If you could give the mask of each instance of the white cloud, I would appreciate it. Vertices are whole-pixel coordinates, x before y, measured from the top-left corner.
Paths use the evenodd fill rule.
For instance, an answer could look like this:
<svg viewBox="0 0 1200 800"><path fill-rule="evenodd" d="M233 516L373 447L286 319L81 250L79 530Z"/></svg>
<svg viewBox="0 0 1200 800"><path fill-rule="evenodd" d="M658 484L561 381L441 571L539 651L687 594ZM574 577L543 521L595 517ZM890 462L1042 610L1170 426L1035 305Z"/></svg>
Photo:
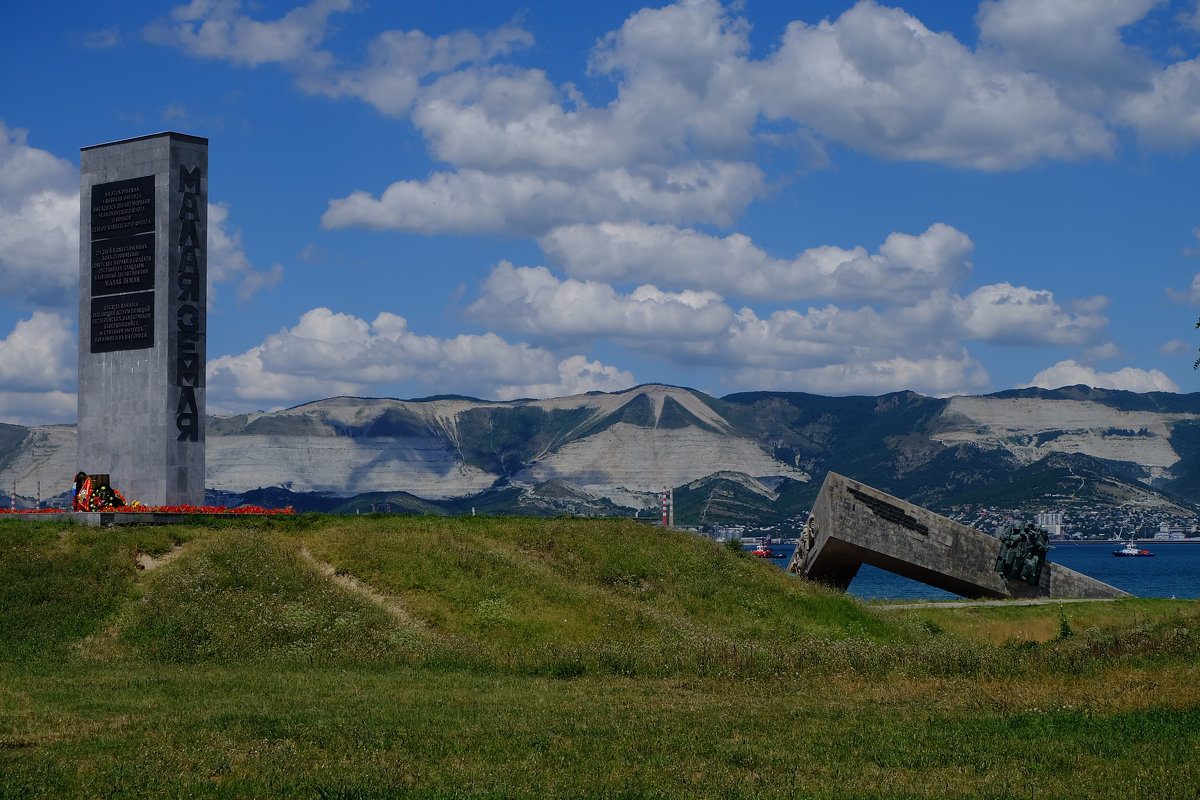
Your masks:
<svg viewBox="0 0 1200 800"><path fill-rule="evenodd" d="M1048 292L1002 284L982 287L964 297L939 288L917 302L843 308L832 304L800 310L781 308L762 318L749 306L734 312L717 294L706 291L669 292L648 284L625 293L604 282L557 278L547 267L517 267L503 261L494 268L466 313L496 330L516 332L559 345L600 337L619 342L633 352L684 366L732 370L740 385L754 385L750 378L761 379L772 389L811 383L836 391L908 388L937 394L964 393L984 387L987 374L964 348L963 341L978 340L1001 346L1090 346L1096 355L1115 352L1101 337L1108 321L1100 314L1106 299L1094 298L1070 303L1073 313ZM842 389L832 389L839 379L846 381Z"/></svg>
<svg viewBox="0 0 1200 800"><path fill-rule="evenodd" d="M1173 339L1166 342L1157 349L1160 354L1173 356L1184 354L1193 354L1197 349L1196 344L1177 339Z"/></svg>
<svg viewBox="0 0 1200 800"><path fill-rule="evenodd" d="M332 31L331 16L357 10L363 5L355 0L317 0L294 9L278 19L262 21L242 12L239 0L193 0L189 4L173 8L168 19L159 19L147 26L143 34L154 43L176 47L190 56L227 61L235 65L252 67L275 62L295 73L301 90L334 98L355 97L367 102L385 114L400 116L408 112L426 77L451 71L464 64L485 62L533 43L530 33L511 23L482 35L464 31L431 38L421 31L383 31L368 44L366 65L358 67L340 66L331 52L318 48Z"/></svg>
<svg viewBox="0 0 1200 800"><path fill-rule="evenodd" d="M282 281L284 272L282 265L277 263L266 270L256 270L245 253L240 230L230 224L230 209L227 204L210 202L208 206L208 244L207 275L210 306L215 304L219 298L215 285L222 283L238 283L238 302L247 302L261 289L274 287Z"/></svg>
<svg viewBox="0 0 1200 800"><path fill-rule="evenodd" d="M411 333L404 318L384 312L371 322L319 307L306 313L292 329L285 329L240 355L223 355L208 362L209 389L214 408L231 409L253 403L294 403L335 395L385 394L399 384L415 384L430 392L481 392L496 400L522 396L546 396L588 387L613 390L634 384L631 374L581 357L556 358L550 351L525 344L511 344L495 334L463 335L445 339Z"/></svg>
<svg viewBox="0 0 1200 800"><path fill-rule="evenodd" d="M368 46L368 65L355 69L340 69L324 74L309 74L301 79L302 89L334 98L349 96L361 99L385 114L399 116L407 113L420 92L422 80L429 76L449 72L465 64L486 62L532 43L532 36L515 24L509 24L481 36L466 30L433 38L420 31L387 31L378 35Z"/></svg>
<svg viewBox="0 0 1200 800"><path fill-rule="evenodd" d="M467 313L474 318L496 327L528 334L555 338L596 337L632 338L645 337L659 338L703 337L721 333L727 329L734 314L715 293L688 291L669 293L650 285L642 285L629 294L620 294L607 284L569 279L561 282L544 267L514 267L510 262L501 262L493 270L483 285L483 296L468 307Z"/></svg>
<svg viewBox="0 0 1200 800"><path fill-rule="evenodd" d="M76 413L76 397L73 392L76 373L77 340L67 319L57 314L36 310L29 319L18 321L9 335L0 342L0 416L0 421L24 425L74 421Z"/></svg>
<svg viewBox="0 0 1200 800"><path fill-rule="evenodd" d="M12 332L4 340L0 340L0 383L8 390L43 390L68 388L75 378L77 341L69 322L60 315L36 310L29 319L17 322Z"/></svg>
<svg viewBox="0 0 1200 800"><path fill-rule="evenodd" d="M289 64L307 63L317 66L328 64L329 54L316 50L328 31L331 14L352 10L355 4L353 0L314 0L308 5L295 8L277 20L262 22L239 13L241 3L236 0L193 0L186 5L173 8L169 20L158 20L147 27L143 33L151 42L178 47L187 54L196 57L225 60L238 65L253 66L274 62Z"/></svg>
<svg viewBox="0 0 1200 800"><path fill-rule="evenodd" d="M147 37L192 55L252 66L275 61L296 74L303 91L360 99L389 115L411 114L435 157L459 169L500 173L526 172L548 181L562 173L597 172L743 157L757 142L802 142L805 149L830 140L885 159L926 161L982 170L1019 169L1045 160L1082 160L1113 155L1117 139L1109 119L1134 128L1151 146L1190 146L1200 139L1194 96L1196 61L1161 66L1122 40L1122 29L1141 20L1161 0L995 0L979 8L981 46L974 51L947 33L935 33L905 11L862 0L834 20L789 23L772 53L761 61L750 58L749 25L736 2L727 7L716 0L688 0L638 11L598 42L589 57L590 72L616 80L617 99L593 109L574 85L554 86L543 71L490 64L533 41L530 33L514 22L483 34L461 31L433 37L419 30L382 32L368 44L362 66L345 66L319 47L330 32L330 16L357 8L351 0L316 0L272 21L254 20L233 0L195 0L147 28ZM793 128L791 136L761 127L763 116ZM1197 16L1178 17L1185 27Z"/></svg>
<svg viewBox="0 0 1200 800"><path fill-rule="evenodd" d="M238 285L238 301L243 303L250 301L259 290L266 288L272 288L278 285L283 279L284 270L281 264L275 263L266 271L254 271L246 275Z"/></svg>
<svg viewBox="0 0 1200 800"><path fill-rule="evenodd" d="M1023 67L1088 81L1109 88L1139 86L1153 68L1147 57L1122 41L1121 29L1143 18L1154 6L1162 4L1163 0L1058 0L1048 3L1041 0L998 0L980 4L977 20L982 40L999 46L1018 59Z"/></svg>
<svg viewBox="0 0 1200 800"><path fill-rule="evenodd" d="M589 360L583 355L573 355L558 363L558 382L552 383L499 386L496 390L496 399L509 400L530 397L539 398L565 396L597 391L611 392L622 391L634 386L636 382L631 372L605 365L598 361Z"/></svg>
<svg viewBox="0 0 1200 800"><path fill-rule="evenodd" d="M762 109L772 118L792 120L864 152L886 159L928 161L983 170L1017 169L1044 160L1078 160L1112 155L1115 138L1098 117L1065 105L1051 81L982 52L972 52L948 34L931 32L920 21L899 9L886 8L863 0L832 22L789 24L779 49L761 66L755 90L761 93Z"/></svg>
<svg viewBox="0 0 1200 800"><path fill-rule="evenodd" d="M1200 2L1197 2L1194 9L1184 12L1180 12L1177 17L1181 25L1193 31L1200 31Z"/></svg>
<svg viewBox="0 0 1200 800"><path fill-rule="evenodd" d="M117 25L105 29L92 31L86 33L83 38L83 45L90 49L107 49L118 46L122 44L122 37L120 29Z"/></svg>
<svg viewBox="0 0 1200 800"><path fill-rule="evenodd" d="M77 301L79 190L78 170L75 166L27 143L27 131L7 127L0 121L0 296L19 299L50 307L74 306Z"/></svg>
<svg viewBox="0 0 1200 800"><path fill-rule="evenodd" d="M874 395L907 389L934 396L947 396L959 394L976 394L988 389L989 381L986 370L964 352L958 357L940 357L918 360L898 357L884 361L839 364L789 371L749 368L735 372L728 382L763 390L796 391L834 395L853 394Z"/></svg>
<svg viewBox="0 0 1200 800"><path fill-rule="evenodd" d="M1006 282L978 288L963 299L964 308L960 311L965 333L969 338L986 340L997 344L1020 345L1083 345L1095 343L1107 324L1107 319L1096 312L1107 304L1107 298L1093 298L1079 302L1079 313L1071 314L1057 302L1051 292L1013 286Z"/></svg>
<svg viewBox="0 0 1200 800"><path fill-rule="evenodd" d="M1200 58L1173 64L1155 76L1149 91L1126 96L1116 107L1114 114L1116 118L1135 129L1143 143L1155 147L1186 149L1200 142Z"/></svg>
<svg viewBox="0 0 1200 800"><path fill-rule="evenodd" d="M1102 372L1073 360L1066 360L1040 371L1028 384L1024 384L1021 388L1034 386L1051 389L1080 384L1096 388L1103 388L1141 392L1157 391L1177 393L1181 390L1177 384L1159 370L1145 370L1127 367L1114 372Z"/></svg>
<svg viewBox="0 0 1200 800"><path fill-rule="evenodd" d="M968 236L939 222L918 236L891 233L875 255L860 247L847 250L833 246L814 247L789 260L770 257L741 233L721 238L670 226L632 222L565 226L553 230L538 240L550 261L572 276L617 282L644 280L667 285L712 290L728 296L785 301L809 298L895 303L909 302L960 282L970 270L968 258L974 246Z"/></svg>
<svg viewBox="0 0 1200 800"><path fill-rule="evenodd" d="M694 220L727 226L763 188L763 174L755 164L705 162L685 164L673 168L617 169L594 173L577 181L545 177L530 173L495 175L475 170L435 174L425 181L399 181L389 186L379 198L358 190L345 198L332 200L322 219L323 228L363 227L373 229L392 229L420 233L482 233L539 234L555 226L581 221L645 219L678 222Z"/></svg>
<svg viewBox="0 0 1200 800"><path fill-rule="evenodd" d="M77 395L73 392L55 390L25 393L0 390L0 422L18 425L31 426L53 424L73 424L77 416Z"/></svg>

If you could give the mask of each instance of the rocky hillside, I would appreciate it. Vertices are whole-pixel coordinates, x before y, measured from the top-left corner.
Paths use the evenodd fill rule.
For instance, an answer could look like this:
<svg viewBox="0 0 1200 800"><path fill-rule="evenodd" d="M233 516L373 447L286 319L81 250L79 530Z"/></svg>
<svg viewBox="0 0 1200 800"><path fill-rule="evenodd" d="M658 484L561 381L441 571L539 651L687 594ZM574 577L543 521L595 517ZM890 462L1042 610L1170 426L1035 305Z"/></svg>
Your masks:
<svg viewBox="0 0 1200 800"><path fill-rule="evenodd" d="M215 498L228 503L250 496L293 500L298 507L351 510L395 505L399 509L537 513L655 514L662 488L676 489L677 522L781 519L805 511L830 469L937 510L955 503L1026 499L1094 504L1147 503L1189 507L1200 499L1200 395L1140 394L1073 387L938 399L905 392L873 397L828 397L798 393L745 393L716 398L684 388L648 384L621 393L596 393L555 399L488 402L458 396L412 400L332 398L276 412L209 418L207 429L207 485ZM29 500L61 493L75 470L74 431L70 426L25 427L0 425L0 493Z"/></svg>

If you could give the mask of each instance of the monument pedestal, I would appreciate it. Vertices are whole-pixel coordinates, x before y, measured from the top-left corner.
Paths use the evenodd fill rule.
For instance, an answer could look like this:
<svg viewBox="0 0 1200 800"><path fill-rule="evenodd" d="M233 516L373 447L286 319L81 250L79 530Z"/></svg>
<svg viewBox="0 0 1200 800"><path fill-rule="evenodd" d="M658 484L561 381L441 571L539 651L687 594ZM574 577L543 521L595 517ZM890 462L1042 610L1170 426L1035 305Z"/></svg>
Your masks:
<svg viewBox="0 0 1200 800"><path fill-rule="evenodd" d="M127 500L150 505L203 505L206 440L204 436L208 139L170 132L84 148L81 152L78 438L78 470L106 474Z"/></svg>

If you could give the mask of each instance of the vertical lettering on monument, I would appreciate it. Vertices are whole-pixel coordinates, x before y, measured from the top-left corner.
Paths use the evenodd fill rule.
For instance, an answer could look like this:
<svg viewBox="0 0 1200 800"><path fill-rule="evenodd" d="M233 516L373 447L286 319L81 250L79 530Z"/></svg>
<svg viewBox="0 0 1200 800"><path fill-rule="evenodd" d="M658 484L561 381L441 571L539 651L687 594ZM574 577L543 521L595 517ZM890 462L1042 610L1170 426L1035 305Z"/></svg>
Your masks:
<svg viewBox="0 0 1200 800"><path fill-rule="evenodd" d="M181 197L179 216L180 232L176 244L179 249L175 292L179 304L175 318L176 336L176 383L179 393L176 411L177 441L199 442L200 425L196 389L202 387L204 375L201 350L204 333L201 322L201 283L204 279L200 266L204 241L201 213L201 170L198 165L189 170L181 163L178 174Z"/></svg>

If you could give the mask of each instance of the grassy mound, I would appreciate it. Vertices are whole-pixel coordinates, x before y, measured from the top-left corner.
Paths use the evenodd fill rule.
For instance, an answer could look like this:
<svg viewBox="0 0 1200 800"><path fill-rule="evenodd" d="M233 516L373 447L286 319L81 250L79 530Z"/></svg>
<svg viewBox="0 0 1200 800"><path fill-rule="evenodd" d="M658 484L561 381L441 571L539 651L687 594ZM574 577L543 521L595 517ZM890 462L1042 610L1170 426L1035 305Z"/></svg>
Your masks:
<svg viewBox="0 0 1200 800"><path fill-rule="evenodd" d="M262 796L474 798L714 797L733 798L1187 797L1200 782L1195 754L1200 723L1200 605L1190 601L1122 601L1061 607L879 610L702 539L615 520L301 516L99 530L48 522L0 521L0 797L229 797Z"/></svg>
<svg viewBox="0 0 1200 800"><path fill-rule="evenodd" d="M382 608L339 587L302 555L299 545L285 537L248 530L219 531L192 544L184 555L146 577L143 595L117 623L122 643L154 658L182 662L260 662L345 663L372 662L395 655L414 640Z"/></svg>

